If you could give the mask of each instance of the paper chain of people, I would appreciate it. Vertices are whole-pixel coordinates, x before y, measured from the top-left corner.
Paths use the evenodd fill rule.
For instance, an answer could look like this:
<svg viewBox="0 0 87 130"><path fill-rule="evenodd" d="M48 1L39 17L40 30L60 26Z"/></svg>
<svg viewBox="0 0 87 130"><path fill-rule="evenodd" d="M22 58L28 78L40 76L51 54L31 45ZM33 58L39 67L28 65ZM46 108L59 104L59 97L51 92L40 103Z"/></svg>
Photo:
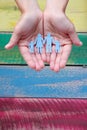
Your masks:
<svg viewBox="0 0 87 130"><path fill-rule="evenodd" d="M54 44L55 45L55 49L56 53L60 52L60 45L59 41L55 40L54 39L51 35L49 32L48 35L43 39L42 35L40 34L38 34L36 39L34 40L36 41L32 41L29 43L29 47L28 45L30 53L34 53L34 49L35 45L38 51L38 53L42 53L43 46L46 45L46 53L51 53L52 51L52 45Z"/></svg>

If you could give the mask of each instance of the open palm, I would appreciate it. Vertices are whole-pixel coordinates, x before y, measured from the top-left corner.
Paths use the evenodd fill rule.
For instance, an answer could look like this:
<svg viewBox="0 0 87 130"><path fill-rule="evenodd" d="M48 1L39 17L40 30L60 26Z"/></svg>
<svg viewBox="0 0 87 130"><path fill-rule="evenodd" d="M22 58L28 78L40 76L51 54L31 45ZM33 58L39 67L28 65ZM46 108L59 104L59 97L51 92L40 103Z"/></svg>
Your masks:
<svg viewBox="0 0 87 130"><path fill-rule="evenodd" d="M56 54L55 50L55 46L53 44L52 50L52 54L47 54L47 61L50 65L50 68L55 71L59 71L60 69L65 67L66 64L72 48L72 43L75 43L73 44L80 46L78 45L82 45L81 44L80 40L79 40L75 30L74 26L70 21L65 15L65 14L62 13L58 15L58 14L55 13L57 12L51 12L45 11L44 14L44 35L45 37L48 33L52 33L51 34L54 38L54 39L59 41L61 46L61 50L60 53Z"/></svg>
<svg viewBox="0 0 87 130"><path fill-rule="evenodd" d="M39 9L38 11L34 12L36 11L33 12L33 11L29 14L25 13L27 14L23 14L21 18L15 28L12 36L9 43L6 46L7 49L10 49L16 45L18 45L20 51L24 59L29 66L30 67L37 70L41 70L44 66L44 61L43 63L42 57L44 57L44 54L41 55L37 53L37 49L34 54L31 54L29 51L28 45L30 41L35 40L36 36L37 38L38 33L42 34L43 37L42 22L42 13Z"/></svg>

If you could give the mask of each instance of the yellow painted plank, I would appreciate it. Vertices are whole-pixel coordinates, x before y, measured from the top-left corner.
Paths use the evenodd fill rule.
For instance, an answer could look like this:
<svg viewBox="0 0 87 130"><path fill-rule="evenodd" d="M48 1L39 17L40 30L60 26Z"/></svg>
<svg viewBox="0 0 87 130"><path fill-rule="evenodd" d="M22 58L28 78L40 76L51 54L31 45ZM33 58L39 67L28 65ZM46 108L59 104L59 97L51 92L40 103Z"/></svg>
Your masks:
<svg viewBox="0 0 87 130"><path fill-rule="evenodd" d="M75 26L77 31L80 32L87 32L87 0L75 0L77 1L73 0L70 0L67 8L67 14L68 16L74 24Z"/></svg>
<svg viewBox="0 0 87 130"><path fill-rule="evenodd" d="M66 15L68 15L70 19L74 24L76 28L77 32L87 32L87 13L78 13L80 14L76 13L69 13Z"/></svg>
<svg viewBox="0 0 87 130"><path fill-rule="evenodd" d="M46 4L46 0L38 0L38 2L40 6L41 9L44 10Z"/></svg>
<svg viewBox="0 0 87 130"><path fill-rule="evenodd" d="M18 11L11 10L11 11L4 10L4 12L1 8L0 10L0 31L12 31L14 28L20 16L20 12Z"/></svg>
<svg viewBox="0 0 87 130"><path fill-rule="evenodd" d="M68 5L67 10L66 12L68 16L75 25L77 31L80 32L87 32L87 0L70 0ZM12 31L14 27L20 16L20 14L18 10L15 10L16 5L14 1L15 0L0 0L0 31ZM46 2L46 0L38 0L38 2L41 8L44 9Z"/></svg>
<svg viewBox="0 0 87 130"><path fill-rule="evenodd" d="M79 12L77 13L82 12L87 12L87 0L69 0L68 9L67 7L68 12Z"/></svg>

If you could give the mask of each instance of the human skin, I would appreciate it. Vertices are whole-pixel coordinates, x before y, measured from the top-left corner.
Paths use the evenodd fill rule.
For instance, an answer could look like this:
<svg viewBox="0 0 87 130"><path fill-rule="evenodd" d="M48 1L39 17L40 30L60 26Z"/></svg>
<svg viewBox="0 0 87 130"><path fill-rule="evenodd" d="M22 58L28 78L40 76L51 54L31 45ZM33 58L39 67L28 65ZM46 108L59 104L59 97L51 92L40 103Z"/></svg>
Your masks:
<svg viewBox="0 0 87 130"><path fill-rule="evenodd" d="M46 59L44 52L43 51L42 55L37 53L36 47L35 49L35 53L33 54L30 53L29 50L28 46L29 42L35 40L39 32L43 37L43 30L42 25L43 19L43 15L38 5L37 0L15 0L21 13L22 14L20 19L14 29L14 31L11 38L9 42L5 47L6 49L10 49L14 47L16 45L18 45L20 52L22 55L24 59L30 68L34 69L38 71L42 69L44 66L44 59Z"/></svg>
<svg viewBox="0 0 87 130"><path fill-rule="evenodd" d="M77 46L81 46L82 44L82 43L79 39L76 32L75 28L73 24L68 18L65 13L66 8L69 1L70 0L47 0L46 9L45 7L44 16L44 38L50 31L50 33L54 38L54 39L59 41L61 45L61 49L60 53L56 54L55 50L55 46L53 46L52 53L53 54L47 54L47 58L46 61L50 64L50 68L54 71L56 72L61 71L59 70L65 67L70 54L72 48L72 44L76 45Z"/></svg>
<svg viewBox="0 0 87 130"><path fill-rule="evenodd" d="M44 66L44 62L46 62L50 64L50 68L54 71L57 72L61 69L65 67L69 56L72 48L72 43L78 46L82 45L76 33L75 28L71 21L68 18L65 13L66 8L69 0L47 0L46 8L45 9L43 13L41 11L39 8L37 1L38 0L15 0L20 10L22 15L14 30L14 31L9 43L5 46L6 49L10 49L14 47L16 45L18 45L20 51L24 59L30 68L34 69L38 71L42 69ZM34 41L39 33L44 37L49 33L54 37L54 39L59 41L61 45L61 49L60 53L56 54L55 48L55 44L52 48L52 52L51 54L47 53L46 55L46 50L44 46L42 53L43 54L38 54L38 52L36 48L35 49L35 53L33 54L30 53L29 50L28 46L29 42Z"/></svg>

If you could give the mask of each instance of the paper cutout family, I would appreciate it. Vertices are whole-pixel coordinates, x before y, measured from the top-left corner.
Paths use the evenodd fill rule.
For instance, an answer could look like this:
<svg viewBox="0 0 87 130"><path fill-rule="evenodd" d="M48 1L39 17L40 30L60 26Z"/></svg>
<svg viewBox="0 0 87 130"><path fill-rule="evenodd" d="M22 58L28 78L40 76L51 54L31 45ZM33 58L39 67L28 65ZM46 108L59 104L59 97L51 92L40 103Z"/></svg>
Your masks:
<svg viewBox="0 0 87 130"><path fill-rule="evenodd" d="M34 49L35 45L38 51L38 53L42 53L43 46L46 45L46 53L51 53L52 51L52 45L54 44L56 48L55 49L56 53L60 52L60 45L59 41L55 40L54 39L49 32L48 35L43 39L42 35L40 34L38 34L36 39L34 40L36 41L32 41L30 42L28 48L29 46L29 49L30 53L34 53Z"/></svg>

